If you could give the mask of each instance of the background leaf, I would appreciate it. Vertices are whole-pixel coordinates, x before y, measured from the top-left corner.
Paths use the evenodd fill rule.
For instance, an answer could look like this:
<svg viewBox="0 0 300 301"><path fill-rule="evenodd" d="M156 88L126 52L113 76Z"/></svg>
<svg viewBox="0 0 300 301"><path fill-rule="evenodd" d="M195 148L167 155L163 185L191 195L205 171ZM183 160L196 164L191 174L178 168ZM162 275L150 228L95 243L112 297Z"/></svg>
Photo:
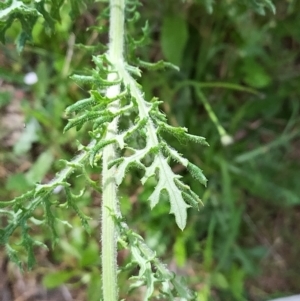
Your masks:
<svg viewBox="0 0 300 301"><path fill-rule="evenodd" d="M186 44L188 37L188 32L186 20L182 16L176 15L168 15L164 17L161 32L161 45L163 53L166 59L175 65L180 66ZM176 28L176 31L173 29Z"/></svg>

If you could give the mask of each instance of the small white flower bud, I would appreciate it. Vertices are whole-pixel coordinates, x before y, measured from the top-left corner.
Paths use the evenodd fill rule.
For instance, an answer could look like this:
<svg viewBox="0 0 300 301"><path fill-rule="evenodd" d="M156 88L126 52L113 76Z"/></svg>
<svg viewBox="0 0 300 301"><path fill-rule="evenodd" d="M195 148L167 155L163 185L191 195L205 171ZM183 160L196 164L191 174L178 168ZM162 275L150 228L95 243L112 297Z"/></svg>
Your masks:
<svg viewBox="0 0 300 301"><path fill-rule="evenodd" d="M232 144L234 141L233 137L229 135L226 134L226 135L221 136L221 142L223 146L227 146Z"/></svg>
<svg viewBox="0 0 300 301"><path fill-rule="evenodd" d="M28 85L32 85L36 83L37 83L38 79L37 74L34 72L31 72L27 73L24 77L24 83Z"/></svg>

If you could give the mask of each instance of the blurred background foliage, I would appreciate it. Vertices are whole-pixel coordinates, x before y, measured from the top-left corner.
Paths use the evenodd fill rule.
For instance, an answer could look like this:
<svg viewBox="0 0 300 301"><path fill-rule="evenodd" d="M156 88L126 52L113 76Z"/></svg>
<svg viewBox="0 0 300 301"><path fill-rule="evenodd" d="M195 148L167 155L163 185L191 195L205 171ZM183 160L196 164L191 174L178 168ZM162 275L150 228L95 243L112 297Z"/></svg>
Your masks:
<svg viewBox="0 0 300 301"><path fill-rule="evenodd" d="M178 150L203 169L209 181L208 188L198 187L181 166L173 165L202 198L204 205L199 212L190 210L187 228L182 232L176 227L167 203L162 201L151 213L147 199L152 188L150 183L143 189L135 171L130 172L120 191L121 208L127 221L174 271L186 277L188 282L199 294L198 301L249 300L258 301L299 292L300 276L300 263L298 256L300 249L300 197L299 173L300 161L300 119L299 115L300 95L300 2L295 0L275 1L276 14L268 1L250 1L251 8L235 1L187 0L183 2L173 1L144 1L140 11L143 20L148 20L150 28L149 44L135 53L139 57L150 62L165 59L179 66L181 71L143 71L142 85L149 100L156 95L164 101L162 108L166 113L171 124L188 127L190 133L206 137L211 147L206 148L169 139ZM55 34L48 35L41 20L34 27L32 44L27 45L20 56L13 44L21 25L17 22L7 31L6 44L0 46L0 200L8 200L22 193L39 181L48 182L61 167L58 159L69 159L77 152L77 141L85 145L89 141L88 130L61 132L66 122L63 108L88 94L69 79L69 75L92 67L91 56L104 50L91 47L90 51L80 45L97 45L97 41L106 42L107 37L93 30L92 26L101 22L105 26L106 20L96 20L104 4L90 4L73 22L68 15L68 7L64 5L62 13L64 23L57 24ZM7 263L1 249L1 272L8 286L22 279L27 289L31 284L33 294L39 294L46 286L49 300L68 300L99 300L100 269L99 250L99 227L101 194L87 190L80 202L80 207L91 217L92 235L85 234L75 213L60 208L58 213L62 220L68 220L70 225L62 224L58 231L61 238L54 249L48 231L35 228L36 234L51 250L36 249L37 265L35 270L21 275L14 266ZM125 271L120 274L120 294L124 297L128 286L126 282L132 271ZM78 191L86 184L82 176L74 175L72 182ZM33 71L38 79L34 85L24 83L24 76ZM129 259L126 250L119 253L119 264L124 265ZM136 38L141 34L141 26L127 28ZM205 108L209 104L217 118L217 127ZM99 180L99 169L95 168L89 171L93 180ZM22 294L22 289L16 288L10 292L13 301L14 294ZM141 300L141 292L136 292L129 300ZM227 141L222 139L221 125L227 133ZM265 11L261 3L266 4Z"/></svg>

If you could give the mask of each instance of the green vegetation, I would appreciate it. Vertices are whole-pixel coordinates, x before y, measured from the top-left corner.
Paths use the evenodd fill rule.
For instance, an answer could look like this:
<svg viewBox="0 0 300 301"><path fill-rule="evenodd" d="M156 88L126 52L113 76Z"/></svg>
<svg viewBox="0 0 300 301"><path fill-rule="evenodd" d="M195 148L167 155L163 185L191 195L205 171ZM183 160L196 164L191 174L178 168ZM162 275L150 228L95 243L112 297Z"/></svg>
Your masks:
<svg viewBox="0 0 300 301"><path fill-rule="evenodd" d="M146 300L151 295L172 300L177 296L193 300L192 289L197 295L196 300L266 300L271 297L295 292L299 281L297 256L300 246L296 242L299 211L299 87L299 4L295 1L223 1L217 4L206 0L182 1L145 1L141 7L136 1L126 1L126 30L123 34L121 1L111 1L111 6L117 3L114 21L107 1L6 1L0 4L0 37L2 41L0 59L0 115L1 162L0 173L0 238L5 250L0 250L21 268L33 268L29 275L33 278L42 275L42 285L50 289L64 285L77 298L84 300L117 300L117 296L134 300ZM115 231L119 232L118 285L116 278L115 240ZM30 72L36 72L37 82L30 86L22 78ZM111 276L100 277L101 271L114 270ZM102 215L101 248L99 219ZM158 258L167 264L176 277L161 262ZM201 210L186 210L190 206ZM100 249L103 255L101 264Z"/></svg>

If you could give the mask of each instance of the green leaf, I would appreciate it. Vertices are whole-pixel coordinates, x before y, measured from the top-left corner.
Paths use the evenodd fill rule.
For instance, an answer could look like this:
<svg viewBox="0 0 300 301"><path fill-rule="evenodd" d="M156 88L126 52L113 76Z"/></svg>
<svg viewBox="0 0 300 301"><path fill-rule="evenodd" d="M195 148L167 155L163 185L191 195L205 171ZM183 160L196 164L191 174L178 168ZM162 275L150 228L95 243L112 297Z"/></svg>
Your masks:
<svg viewBox="0 0 300 301"><path fill-rule="evenodd" d="M187 257L185 244L185 240L183 236L182 235L178 235L177 237L173 249L174 247L174 254L176 262L179 267L183 267L185 265Z"/></svg>
<svg viewBox="0 0 300 301"><path fill-rule="evenodd" d="M170 16L165 16L163 21L161 35L161 44L163 53L167 60L176 65L180 66L182 59L184 50L187 42L188 36L188 30L186 21L181 16L177 15L168 15Z"/></svg>
<svg viewBox="0 0 300 301"><path fill-rule="evenodd" d="M167 132L175 137L180 141L186 140L185 139L185 135L187 131L187 129L182 127L175 127L171 126L166 123L162 122L159 122L159 130L162 131L160 130Z"/></svg>
<svg viewBox="0 0 300 301"><path fill-rule="evenodd" d="M101 276L98 269L95 269L90 272L90 278L87 289L87 300L92 301L96 301L103 300L102 294L102 290L99 290L100 287L102 287Z"/></svg>
<svg viewBox="0 0 300 301"><path fill-rule="evenodd" d="M65 132L74 127L78 130L87 122L93 120L98 119L99 124L102 123L112 120L113 117L112 114L101 117L101 113L97 111L93 111L89 112L87 111L86 113L78 117L70 119L69 120L68 124L65 126L64 131Z"/></svg>
<svg viewBox="0 0 300 301"><path fill-rule="evenodd" d="M37 10L43 15L45 22L45 24L50 30L54 28L55 24L55 21L45 8L45 4L44 1L39 1L41 2L36 1L35 4Z"/></svg>
<svg viewBox="0 0 300 301"><path fill-rule="evenodd" d="M92 149L92 151L90 157L90 165L93 166L94 164L95 157L101 149L110 144L116 142L116 140L112 139L110 140L101 140L98 142L97 143Z"/></svg>
<svg viewBox="0 0 300 301"><path fill-rule="evenodd" d="M142 134L145 127L148 121L148 118L144 118L142 119L137 121L133 126L129 128L123 133L117 136L116 138L120 148L123 149L125 145L125 144L124 140L129 138L131 136L138 133L138 134Z"/></svg>
<svg viewBox="0 0 300 301"><path fill-rule="evenodd" d="M209 145L206 140L206 138L199 136L193 135L186 133L185 135L186 139L187 139L193 142L198 143L202 145L209 146Z"/></svg>
<svg viewBox="0 0 300 301"><path fill-rule="evenodd" d="M152 193L149 198L151 209L159 202L161 194L164 190L167 192L171 206L170 213L174 214L177 225L182 230L185 228L187 216L187 209L191 205L187 205L183 198L182 193L175 183L175 180L177 180L181 177L179 175L175 175L165 159L162 154L158 154L155 158L152 164L147 168L144 176L141 180L143 184L147 181L147 179L156 174L157 170L159 170L159 179L157 185Z"/></svg>
<svg viewBox="0 0 300 301"><path fill-rule="evenodd" d="M73 209L79 217L82 225L87 233L90 233L91 231L88 221L90 218L87 216L78 208L77 203L76 197L72 194L69 188L70 187L65 187L65 191L67 199L67 203L69 207Z"/></svg>
<svg viewBox="0 0 300 301"><path fill-rule="evenodd" d="M14 145L13 150L16 155L20 155L24 154L29 151L33 143L37 141L38 139L37 131L38 131L40 127L38 121L37 123L36 119L32 118L26 123L26 127L23 130L22 134L16 144Z"/></svg>
<svg viewBox="0 0 300 301"><path fill-rule="evenodd" d="M137 64L141 66L142 67L146 68L150 70L157 70L164 69L168 68L173 69L177 71L179 71L179 70L178 66L175 65L168 62L164 62L163 60L158 61L154 63L145 62L145 61L138 59Z"/></svg>
<svg viewBox="0 0 300 301"><path fill-rule="evenodd" d="M0 109L5 106L9 103L12 97L12 96L11 92L7 91L1 92L0 90ZM2 78L1 69L0 71L0 75Z"/></svg>
<svg viewBox="0 0 300 301"><path fill-rule="evenodd" d="M271 80L272 80L270 76L265 70L261 64L252 59L247 59L249 60L244 60L242 69L244 74L244 80L247 84L248 85L255 88L264 88L271 84Z"/></svg>
<svg viewBox="0 0 300 301"><path fill-rule="evenodd" d="M18 192L23 192L27 190L30 186L28 182L24 173L14 173L16 174L9 175L7 180L5 188L11 191Z"/></svg>
<svg viewBox="0 0 300 301"><path fill-rule="evenodd" d="M78 112L88 108L97 104L97 101L92 97L89 98L80 100L75 103L71 105L66 108L66 113L67 115L73 112Z"/></svg>
<svg viewBox="0 0 300 301"><path fill-rule="evenodd" d="M142 158L146 156L147 152L143 149L143 150L136 151L136 153L129 157L125 157L117 159L110 163L109 166L110 167L119 162L121 162L120 163L117 168L117 173L116 171L115 177L117 185L121 184L124 178L127 171L132 167L136 167L142 169L146 168L145 167L140 161Z"/></svg>
<svg viewBox="0 0 300 301"><path fill-rule="evenodd" d="M29 1L28 4L23 1L17 0L9 0L0 3L0 40L5 44L5 36L6 30L12 26L13 22L17 19L21 23L22 29L16 42L18 52L22 51L26 42L32 40L32 32L33 28L37 21L38 17L43 17L46 27L50 29L50 30L54 30L55 21L60 20L59 13L60 8L64 1L60 0L55 0L49 1L45 0L35 1ZM50 14L45 7L50 8Z"/></svg>
<svg viewBox="0 0 300 301"><path fill-rule="evenodd" d="M59 272L49 273L43 278L43 285L48 288L54 288L66 283L69 280L74 276L74 271L57 271Z"/></svg>
<svg viewBox="0 0 300 301"><path fill-rule="evenodd" d="M193 196L192 196L188 193L183 191L182 194L185 201L189 203L192 207L198 210L199 210L199 205L201 202L201 201L198 196L197 197ZM191 192L190 190L189 192Z"/></svg>
<svg viewBox="0 0 300 301"><path fill-rule="evenodd" d="M107 87L115 85L120 83L120 80L109 81L109 80L102 78L95 72L93 75L94 76L86 75L81 75L75 74L69 77L73 80L79 85L85 85L99 87Z"/></svg>
<svg viewBox="0 0 300 301"><path fill-rule="evenodd" d="M235 264L236 265L232 265L231 268L229 276L229 282L228 286L229 286L232 293L234 297L238 300L245 300L243 297L246 274L244 269L240 267L239 267Z"/></svg>
<svg viewBox="0 0 300 301"><path fill-rule="evenodd" d="M61 19L59 11L64 2L64 0L52 0L51 3L50 14L52 18L58 21L61 21Z"/></svg>
<svg viewBox="0 0 300 301"><path fill-rule="evenodd" d="M265 15L265 8L271 10L275 15L276 9L274 5L271 0L244 0L244 2L246 5L250 5L256 12L262 15Z"/></svg>
<svg viewBox="0 0 300 301"><path fill-rule="evenodd" d="M165 143L162 145L164 146L164 150L166 150L169 156L176 161L180 163L184 166L187 167L188 163L188 160L182 157L182 155L180 154L174 149L170 147Z"/></svg>
<svg viewBox="0 0 300 301"><path fill-rule="evenodd" d="M32 183L40 182L44 177L49 170L51 166L54 159L54 158L50 150L49 150L45 152L41 153L34 164L31 168L26 174L26 178L28 182L34 184Z"/></svg>
<svg viewBox="0 0 300 301"><path fill-rule="evenodd" d="M11 248L9 244L6 244L5 247L6 253L11 261L14 262L22 271L22 263L19 258L17 254L18 254L16 250L15 251L12 247ZM0 241L2 245L2 243L4 242ZM1 238L2 236L3 235L0 235ZM0 233L1 234L1 231Z"/></svg>
<svg viewBox="0 0 300 301"><path fill-rule="evenodd" d="M167 132L172 135L178 139L178 141L182 142L182 143L188 140L189 141L201 144L202 145L209 146L209 145L204 137L192 135L187 133L187 129L183 127L174 127L167 124L163 122L159 122L159 130Z"/></svg>
<svg viewBox="0 0 300 301"><path fill-rule="evenodd" d="M210 14L213 12L213 8L214 0L206 0L204 1L207 12Z"/></svg>
<svg viewBox="0 0 300 301"><path fill-rule="evenodd" d="M98 264L100 259L99 254L99 250L98 246L95 241L93 241L91 240L84 250L82 250L80 263L81 267L90 267Z"/></svg>
<svg viewBox="0 0 300 301"><path fill-rule="evenodd" d="M71 10L70 15L73 20L75 18L79 16L77 15L80 15L81 10L85 8L86 6L85 1L81 0L70 0L71 6Z"/></svg>
<svg viewBox="0 0 300 301"><path fill-rule="evenodd" d="M202 184L205 186L207 185L207 180L203 173L203 171L195 165L189 162L187 167L192 176Z"/></svg>
<svg viewBox="0 0 300 301"><path fill-rule="evenodd" d="M229 285L227 280L224 275L218 272L215 273L214 272L211 278L211 281L213 286L219 289L223 289L224 290L228 289Z"/></svg>

